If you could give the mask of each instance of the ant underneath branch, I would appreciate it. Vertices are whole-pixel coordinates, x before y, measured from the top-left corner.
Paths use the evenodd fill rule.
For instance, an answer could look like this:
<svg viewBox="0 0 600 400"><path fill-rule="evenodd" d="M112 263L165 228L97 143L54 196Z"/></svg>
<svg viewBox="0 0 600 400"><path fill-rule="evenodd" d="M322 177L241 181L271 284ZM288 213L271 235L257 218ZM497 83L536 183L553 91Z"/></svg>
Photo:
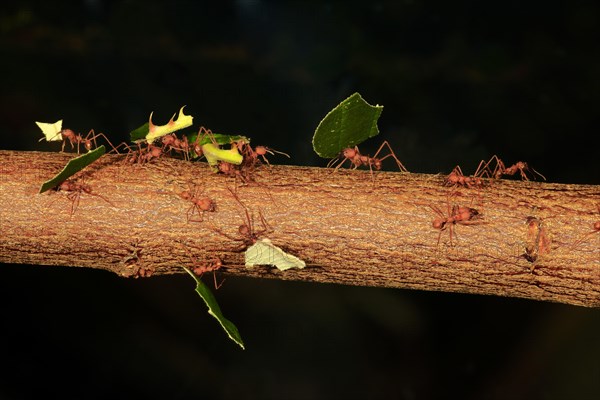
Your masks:
<svg viewBox="0 0 600 400"><path fill-rule="evenodd" d="M431 208L438 216L432 223L432 227L439 230L440 232L438 236L436 248L438 246L443 231L448 229L450 237L450 245L452 246L455 224L468 225L474 225L480 223L478 220L482 218L482 215L474 208L455 205L451 207L449 201L447 204L447 213L445 214L437 206L430 206Z"/></svg>
<svg viewBox="0 0 600 400"><path fill-rule="evenodd" d="M258 214L260 222L260 228L256 227L253 214L248 209L239 198L237 194L230 188L228 189L238 204L240 205L244 212L243 217L243 223L237 227L238 235L231 235L216 227L212 227L216 232L233 241L241 242L241 249L244 249L254 244L263 236L273 231L273 230L264 217L261 211L259 210Z"/></svg>
<svg viewBox="0 0 600 400"><path fill-rule="evenodd" d="M78 207L82 193L86 193L85 194L98 197L105 201L109 204L114 207L113 203L105 197L99 194L93 192L91 186L82 182L78 182L75 180L69 179L59 184L55 189L56 192L68 192L67 197L71 202L70 215L72 216Z"/></svg>

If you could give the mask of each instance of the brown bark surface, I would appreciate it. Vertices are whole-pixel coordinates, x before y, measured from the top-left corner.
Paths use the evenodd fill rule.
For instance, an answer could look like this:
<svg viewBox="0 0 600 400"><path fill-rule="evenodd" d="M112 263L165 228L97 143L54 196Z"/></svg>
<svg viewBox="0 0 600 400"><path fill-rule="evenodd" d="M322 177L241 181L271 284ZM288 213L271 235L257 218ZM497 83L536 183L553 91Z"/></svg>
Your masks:
<svg viewBox="0 0 600 400"><path fill-rule="evenodd" d="M255 182L245 185L229 177L215 174L204 164L164 158L144 165L127 165L117 156L105 156L85 170L79 181L89 185L94 195L52 191L38 195L40 185L60 171L72 154L0 151L0 263L78 266L110 270L122 276L133 276L184 272L180 266L193 266L190 254L199 266L220 258L227 274L332 283L498 295L600 307L600 233L592 228L600 218L600 187L501 180L488 182L483 189L443 187L444 175L381 172L357 171L285 166L262 167L254 174ZM237 230L245 220L245 208L253 220L255 232L262 232L261 213L272 229L261 235L307 263L307 269L281 272L271 266L245 268L243 236ZM457 224L441 232L431 225L438 216L432 206L445 212L454 205L476 208L482 217L467 225ZM195 185L216 203L217 211L204 213L202 222L187 221L191 203L177 195ZM243 205L229 191L234 189Z"/></svg>

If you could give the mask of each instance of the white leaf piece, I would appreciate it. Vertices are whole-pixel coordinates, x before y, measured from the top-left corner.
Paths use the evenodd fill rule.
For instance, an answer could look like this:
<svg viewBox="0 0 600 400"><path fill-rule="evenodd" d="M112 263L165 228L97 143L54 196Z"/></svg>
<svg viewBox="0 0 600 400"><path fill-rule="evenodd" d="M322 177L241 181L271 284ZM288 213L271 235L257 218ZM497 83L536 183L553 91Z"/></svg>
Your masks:
<svg viewBox="0 0 600 400"><path fill-rule="evenodd" d="M42 131L44 133L46 141L58 141L62 140L61 132L62 130L62 119L55 123L51 123L35 122Z"/></svg>
<svg viewBox="0 0 600 400"><path fill-rule="evenodd" d="M305 262L297 257L285 252L280 248L272 244L271 240L264 238L266 239L261 239L247 249L245 253L245 263L246 267L252 267L258 265L272 265L283 271L293 268L297 268L301 269L306 267Z"/></svg>

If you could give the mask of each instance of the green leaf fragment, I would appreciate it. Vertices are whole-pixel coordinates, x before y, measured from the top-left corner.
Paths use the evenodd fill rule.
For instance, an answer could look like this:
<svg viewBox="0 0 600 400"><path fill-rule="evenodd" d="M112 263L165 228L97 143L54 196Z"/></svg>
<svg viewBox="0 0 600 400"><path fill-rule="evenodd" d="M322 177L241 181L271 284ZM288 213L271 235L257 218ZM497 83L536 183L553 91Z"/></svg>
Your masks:
<svg viewBox="0 0 600 400"><path fill-rule="evenodd" d="M266 238L265 239L261 239L247 249L245 253L245 263L246 267L252 267L258 265L271 265L276 267L282 271L293 268L303 269L306 265L305 262L297 257L285 252L280 248L272 244L272 242Z"/></svg>
<svg viewBox="0 0 600 400"><path fill-rule="evenodd" d="M130 132L130 139L132 143L140 142L144 140L146 140L145 139L149 132L149 124L147 121L146 123Z"/></svg>
<svg viewBox="0 0 600 400"><path fill-rule="evenodd" d="M42 193L55 187L98 159L104 154L106 150L104 145L102 145L97 148L87 153L69 160L65 167L56 176L42 184L39 193Z"/></svg>
<svg viewBox="0 0 600 400"><path fill-rule="evenodd" d="M219 161L224 161L232 164L239 165L243 162L243 156L239 152L236 146L233 146L229 149L220 149L218 146L211 143L206 144L202 145L202 150L205 157L209 165L213 166L217 165Z"/></svg>
<svg viewBox="0 0 600 400"><path fill-rule="evenodd" d="M203 283L199 277L195 275L192 271L185 267L183 267L188 274L193 277L197 284L196 291L204 301L208 308L208 313L215 318L216 318L231 340L238 344L243 349L245 349L243 341L236 326L224 317L214 296L206 284Z"/></svg>
<svg viewBox="0 0 600 400"><path fill-rule="evenodd" d="M355 93L343 101L326 115L316 129L313 138L313 147L315 151L320 157L327 158L337 157L342 150L348 147L352 147L357 145L369 138L379 134L377 122L383 110L383 106L373 106L369 104L363 99L359 93Z"/></svg>

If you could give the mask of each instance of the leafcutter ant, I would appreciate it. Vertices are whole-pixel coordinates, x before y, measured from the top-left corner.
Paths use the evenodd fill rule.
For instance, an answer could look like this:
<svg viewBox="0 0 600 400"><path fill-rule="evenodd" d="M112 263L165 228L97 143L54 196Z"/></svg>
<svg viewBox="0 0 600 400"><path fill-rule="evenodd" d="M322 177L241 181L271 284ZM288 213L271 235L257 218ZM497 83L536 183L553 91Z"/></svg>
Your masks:
<svg viewBox="0 0 600 400"><path fill-rule="evenodd" d="M433 228L440 230L437 241L436 247L439 246L439 242L443 231L448 229L450 237L450 244L452 247L452 241L454 233L454 228L456 224L467 225L474 225L481 222L476 220L483 218L479 211L473 208L455 205L451 207L449 202L447 202L447 212L445 215L441 209L435 206L430 206L433 211L438 215L438 218L434 219L432 223Z"/></svg>
<svg viewBox="0 0 600 400"><path fill-rule="evenodd" d="M76 145L78 154L80 151L80 146L82 143L86 150L90 151L93 148L97 147L97 143L96 139L100 137L104 138L109 145L114 149L114 147L108 138L102 133L95 134L94 129L90 130L88 134L84 137L80 134L76 134L73 130L69 129L62 129L56 136L60 135L63 141L61 151L64 152L64 147L68 141L74 150ZM43 137L40 141L45 139Z"/></svg>
<svg viewBox="0 0 600 400"><path fill-rule="evenodd" d="M546 181L546 179L543 175L532 168L525 162L519 161L509 167L505 166L504 162L495 155L490 158L486 165L487 170L491 170L490 166L493 161L495 161L496 165L490 175L495 179L499 179L503 176L513 176L519 172L522 180L529 181L529 179L526 172L531 171L534 179L536 174Z"/></svg>
<svg viewBox="0 0 600 400"><path fill-rule="evenodd" d="M189 208L186 213L187 218L187 222L203 222L204 214L206 212L212 212L216 211L216 204L213 200L206 196L202 196L203 190L201 190L199 186L195 186L194 189L187 190L179 193L179 197L187 201L191 202L191 206ZM195 219L193 214L197 214L199 219Z"/></svg>
<svg viewBox="0 0 600 400"><path fill-rule="evenodd" d="M461 186L467 188L471 188L475 187L480 188L484 186L484 182L481 178L485 175L488 174L485 161L482 160L473 176L465 176L462 171L458 164L446 178L444 182L444 186L448 186L455 187Z"/></svg>
<svg viewBox="0 0 600 400"><path fill-rule="evenodd" d="M361 166L368 166L371 172L374 170L380 171L382 167L382 161L390 157L391 157L395 160L398 167L401 172L408 172L408 171L397 157L388 142L384 141L379 148L373 157L361 154L357 145L352 148L345 148L339 156L333 159L328 163L327 167L335 167L333 171L337 171L344 164L349 161L353 170ZM382 157L378 157L381 152L384 148L388 149L389 153Z"/></svg>
<svg viewBox="0 0 600 400"><path fill-rule="evenodd" d="M216 271L222 268L223 264L221 258L215 257L213 261L209 263L199 263L185 243L180 242L184 247L189 257L193 267L191 269L194 274L200 277L205 273L209 272L213 272L213 277L215 289L219 289L222 285L225 280L221 281L221 283L217 284Z"/></svg>
<svg viewBox="0 0 600 400"><path fill-rule="evenodd" d="M77 182L76 180L68 179L59 184L55 189L58 192L68 192L67 197L71 202L71 206L70 213L71 217L76 210L79 204L80 198L83 193L93 196L99 197L114 207L113 203L105 197L99 194L93 192L91 186L86 184L82 182Z"/></svg>
<svg viewBox="0 0 600 400"><path fill-rule="evenodd" d="M269 224L268 224L261 211L259 210L258 214L261 226L260 229L257 229L254 222L254 215L248 211L248 209L242 202L234 191L230 188L228 188L231 194L239 205L243 208L244 212L242 224L237 227L238 235L231 235L216 227L213 227L214 230L223 236L231 240L242 243L242 249L252 245L262 236L273 231Z"/></svg>

